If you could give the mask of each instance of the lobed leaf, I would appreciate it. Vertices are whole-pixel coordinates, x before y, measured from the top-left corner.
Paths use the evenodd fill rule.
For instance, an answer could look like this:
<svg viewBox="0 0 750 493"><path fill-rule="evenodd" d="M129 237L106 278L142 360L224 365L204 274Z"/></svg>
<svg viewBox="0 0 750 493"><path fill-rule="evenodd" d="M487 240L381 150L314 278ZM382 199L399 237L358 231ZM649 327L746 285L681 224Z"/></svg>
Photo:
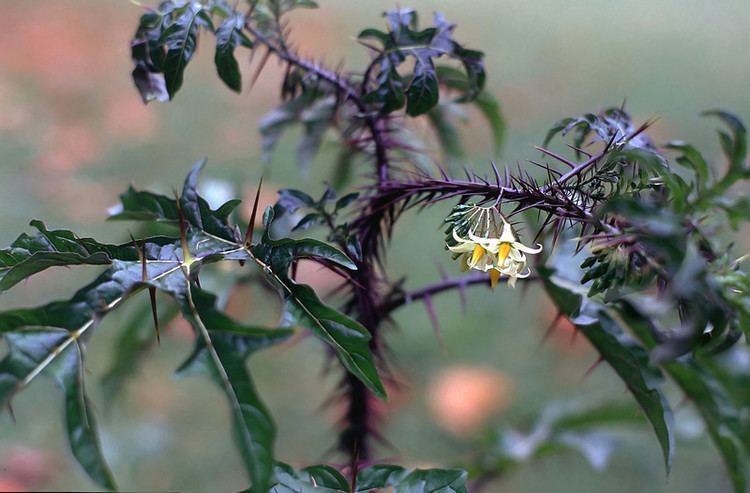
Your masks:
<svg viewBox="0 0 750 493"><path fill-rule="evenodd" d="M8 355L0 362L0 404L5 405L16 391L27 384L42 371L49 370L64 393L66 430L69 444L73 454L90 478L102 487L112 491L117 488L101 451L95 419L84 390L83 379L83 354L79 338L82 333L71 332L62 328L32 328L25 330L10 329L3 321L8 319L7 313L2 315L1 327L9 347ZM53 357L57 360L51 365ZM19 317L23 314L16 312Z"/></svg>
<svg viewBox="0 0 750 493"><path fill-rule="evenodd" d="M687 356L677 360L662 364L662 368L675 382L696 407L706 425L709 435L722 456L734 488L737 493L746 491L747 483L747 466L748 444L743 442L739 420L740 412L732 401L725 386L709 370L698 365L692 357ZM657 332L648 319L640 314L634 304L622 300L617 309L617 313L632 332L650 349L656 348L659 343L653 335Z"/></svg>
<svg viewBox="0 0 750 493"><path fill-rule="evenodd" d="M350 372L361 380L377 395L384 398L385 391L377 372L372 352L369 346L370 334L361 324L323 303L309 286L295 283L288 275L292 263L296 258L312 256L332 262L345 268L356 269L355 264L342 252L324 243L309 239L299 240L288 239L274 240L269 237L268 230L273 217L273 208L267 208L265 216L266 232L261 241L252 251L255 258L270 275L270 280L278 289L284 300L284 323L289 326L300 325L306 328L326 343L333 347L342 363Z"/></svg>
<svg viewBox="0 0 750 493"><path fill-rule="evenodd" d="M672 413L667 401L659 388L661 373L650 365L648 355L643 347L627 336L612 317L605 311L602 305L586 297L585 289L576 282L567 280L557 275L552 271L546 269L539 272L543 275L545 288L559 309L593 345L603 360L607 362L627 386L653 428L662 450L666 469L670 470L673 450Z"/></svg>
<svg viewBox="0 0 750 493"><path fill-rule="evenodd" d="M215 296L195 286L186 285L186 292L175 293L175 297L181 304L184 316L193 326L199 336L194 352L178 372L187 373L206 368L228 396L233 418L234 438L252 482L251 492L264 493L268 491L273 473L273 447L276 431L271 415L259 397L245 365L245 359L253 352L287 339L291 334L291 330L279 329L266 329L244 326L231 319L217 308Z"/></svg>
<svg viewBox="0 0 750 493"><path fill-rule="evenodd" d="M57 266L88 265L109 265L115 259L126 261L137 261L139 257L138 247L132 243L117 245L102 244L92 238L82 238L67 230L48 230L42 221L34 220L29 223L40 232L33 236L22 234L7 248L0 250L0 292L7 290L19 282L50 267ZM175 240L163 237L156 237L146 240L149 245L158 246L170 243ZM153 256L152 248L148 247L147 256Z"/></svg>

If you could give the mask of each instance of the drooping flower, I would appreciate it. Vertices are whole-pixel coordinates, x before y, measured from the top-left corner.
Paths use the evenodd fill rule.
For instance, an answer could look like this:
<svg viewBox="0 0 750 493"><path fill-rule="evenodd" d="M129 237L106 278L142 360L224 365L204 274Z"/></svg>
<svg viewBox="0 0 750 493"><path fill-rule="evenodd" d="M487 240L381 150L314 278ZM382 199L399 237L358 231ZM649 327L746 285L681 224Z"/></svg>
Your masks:
<svg viewBox="0 0 750 493"><path fill-rule="evenodd" d="M446 246L452 252L457 254L463 270L473 269L489 273L491 285L493 289L503 275L507 277L509 286L515 287L517 279L529 277L530 273L527 263L526 254L539 254L542 250L541 244L534 248L522 244L517 238L511 225L495 207L485 207L473 206L454 225L451 232L451 239Z"/></svg>

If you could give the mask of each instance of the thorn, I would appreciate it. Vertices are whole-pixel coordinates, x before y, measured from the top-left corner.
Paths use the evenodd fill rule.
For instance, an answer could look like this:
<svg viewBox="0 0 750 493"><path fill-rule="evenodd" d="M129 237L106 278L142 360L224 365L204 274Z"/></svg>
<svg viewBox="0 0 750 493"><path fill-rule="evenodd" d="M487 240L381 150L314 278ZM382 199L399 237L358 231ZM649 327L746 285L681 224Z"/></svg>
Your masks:
<svg viewBox="0 0 750 493"><path fill-rule="evenodd" d="M584 150L579 147L568 144L565 145L577 153L584 154L587 158L591 158L592 154Z"/></svg>
<svg viewBox="0 0 750 493"><path fill-rule="evenodd" d="M358 468L359 464L359 442L355 440L352 457L351 472L351 492L356 492Z"/></svg>
<svg viewBox="0 0 750 493"><path fill-rule="evenodd" d="M156 298L156 291L155 287L148 287L149 294L152 314L155 330L157 345L160 345L160 329L157 311Z"/></svg>
<svg viewBox="0 0 750 493"><path fill-rule="evenodd" d="M250 88L252 88L256 82L260 75L260 74L268 60L271 54L271 49L267 48L254 75L253 76L250 83Z"/></svg>
<svg viewBox="0 0 750 493"><path fill-rule="evenodd" d="M249 248L252 244L252 239L259 201L259 198L263 181L263 176L261 176L256 193L250 219L244 241L246 247Z"/></svg>
<svg viewBox="0 0 750 493"><path fill-rule="evenodd" d="M15 413L13 409L12 405L9 401L6 406L9 414L14 424L16 424L17 423Z"/></svg>
<svg viewBox="0 0 750 493"><path fill-rule="evenodd" d="M180 241L183 253L183 263L188 263L192 258L190 253L189 248L187 237L187 225L180 201L177 195L176 191L174 191L176 206L178 214L180 233Z"/></svg>
<svg viewBox="0 0 750 493"><path fill-rule="evenodd" d="M576 167L576 164L570 161L564 157L557 154L542 147L536 146L535 145L535 149L552 158L568 166L572 169Z"/></svg>
<svg viewBox="0 0 750 493"><path fill-rule="evenodd" d="M605 361L603 357L599 356L597 359L589 368L584 374L581 378L581 382L585 380L601 363Z"/></svg>
<svg viewBox="0 0 750 493"><path fill-rule="evenodd" d="M538 344L538 349L542 347L545 344L557 327L559 322L564 318L563 312L559 311L555 317L545 330L545 332L543 336L540 340Z"/></svg>
<svg viewBox="0 0 750 493"><path fill-rule="evenodd" d="M299 263L296 259L292 262L291 269L291 279L296 281L297 280L297 276Z"/></svg>
<svg viewBox="0 0 750 493"><path fill-rule="evenodd" d="M423 297L423 302L437 339L440 347L445 351L445 346L442 334L437 316L431 298L428 294Z"/></svg>
<svg viewBox="0 0 750 493"><path fill-rule="evenodd" d="M494 160L489 161L493 170L498 188L502 187L501 183L501 179L499 171Z"/></svg>

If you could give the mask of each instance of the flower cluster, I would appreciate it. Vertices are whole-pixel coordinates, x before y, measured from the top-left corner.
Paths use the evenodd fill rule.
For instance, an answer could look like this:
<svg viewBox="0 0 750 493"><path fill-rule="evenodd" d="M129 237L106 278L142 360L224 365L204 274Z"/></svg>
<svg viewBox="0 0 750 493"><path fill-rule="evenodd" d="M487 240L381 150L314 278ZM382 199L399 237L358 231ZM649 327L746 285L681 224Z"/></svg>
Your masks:
<svg viewBox="0 0 750 493"><path fill-rule="evenodd" d="M462 218L463 227L454 226L451 232L452 242L448 242L447 249L459 256L462 269L466 270L473 269L489 273L491 285L494 289L502 275L508 277L508 286L515 287L517 279L529 277L530 273L527 263L526 254L539 254L542 250L542 246L538 245L534 248L523 245L516 237L511 225L495 207L486 207L472 206ZM464 230L462 235L458 230Z"/></svg>

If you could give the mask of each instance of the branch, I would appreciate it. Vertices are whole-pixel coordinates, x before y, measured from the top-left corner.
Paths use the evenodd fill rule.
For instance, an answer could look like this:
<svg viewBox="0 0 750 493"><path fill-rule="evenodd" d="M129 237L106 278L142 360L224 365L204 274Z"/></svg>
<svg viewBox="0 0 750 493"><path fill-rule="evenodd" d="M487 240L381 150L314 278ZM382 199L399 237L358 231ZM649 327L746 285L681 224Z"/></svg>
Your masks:
<svg viewBox="0 0 750 493"><path fill-rule="evenodd" d="M383 137L383 130L379 127L379 123L382 119L366 104L357 90L351 85L347 79L332 71L299 56L291 51L285 46L278 46L270 39L251 25L249 21L244 24L249 33L259 42L265 46L281 60L314 74L331 85L348 100L352 101L362 114L372 138L377 176L380 183L388 178L388 162L386 141Z"/></svg>
<svg viewBox="0 0 750 493"><path fill-rule="evenodd" d="M410 292L401 292L390 298L379 307L385 317L398 308L412 302L421 300L442 292L457 289L463 289L468 286L485 283L489 285L489 275L485 273L476 273L453 278L447 278L438 282ZM536 277L529 277L524 281L534 281L539 279Z"/></svg>

